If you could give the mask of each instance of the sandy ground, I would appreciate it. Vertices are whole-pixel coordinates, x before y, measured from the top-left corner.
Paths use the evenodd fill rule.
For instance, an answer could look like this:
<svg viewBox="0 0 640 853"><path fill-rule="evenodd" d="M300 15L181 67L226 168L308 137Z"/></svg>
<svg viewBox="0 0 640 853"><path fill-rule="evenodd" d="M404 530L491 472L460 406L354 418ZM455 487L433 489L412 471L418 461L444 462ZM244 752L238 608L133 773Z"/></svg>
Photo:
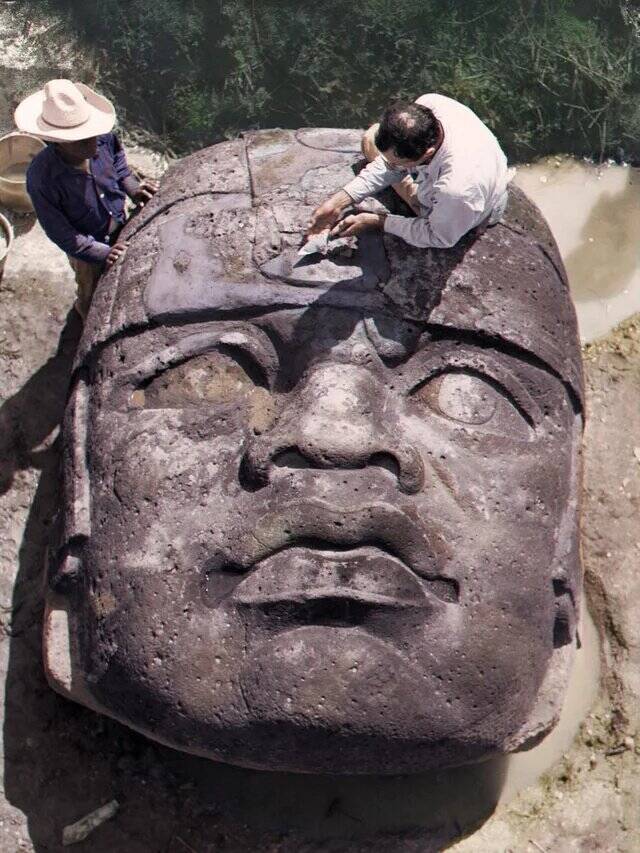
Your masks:
<svg viewBox="0 0 640 853"><path fill-rule="evenodd" d="M40 651L43 560L48 531L58 500L58 446L56 436L80 325L73 311L74 284L65 258L46 238L32 218L13 219L19 235L8 260L0 291L0 675L5 686L2 791L0 798L0 851L56 851L62 849L62 828L114 798L121 804L117 815L77 847L78 851L144 853L262 850L433 850L428 827L438 823L428 800L385 826L375 803L413 781L376 780L351 788L338 780L294 777L243 771L181 756L55 695L44 682ZM640 718L640 632L637 615L640 598L640 524L640 314L585 350L590 415L586 434L583 544L589 605L602 639L603 680L599 697L569 752L533 787L526 790L453 848L461 853L504 853L508 851L640 851L640 759L635 740ZM136 161L149 170L155 165L144 159ZM413 789L419 799L421 781Z"/></svg>

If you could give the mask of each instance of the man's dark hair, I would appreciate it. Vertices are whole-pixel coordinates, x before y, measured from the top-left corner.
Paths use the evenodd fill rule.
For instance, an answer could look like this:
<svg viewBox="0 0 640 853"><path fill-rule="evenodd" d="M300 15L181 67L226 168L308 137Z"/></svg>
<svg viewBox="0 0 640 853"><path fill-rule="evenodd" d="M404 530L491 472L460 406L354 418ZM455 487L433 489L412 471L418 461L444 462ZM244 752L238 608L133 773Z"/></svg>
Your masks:
<svg viewBox="0 0 640 853"><path fill-rule="evenodd" d="M397 156L403 159L416 160L420 159L429 147L433 146L437 143L439 134L438 122L433 113L429 108L413 102L401 101L392 104L384 111L375 138L375 144L380 151L393 150Z"/></svg>

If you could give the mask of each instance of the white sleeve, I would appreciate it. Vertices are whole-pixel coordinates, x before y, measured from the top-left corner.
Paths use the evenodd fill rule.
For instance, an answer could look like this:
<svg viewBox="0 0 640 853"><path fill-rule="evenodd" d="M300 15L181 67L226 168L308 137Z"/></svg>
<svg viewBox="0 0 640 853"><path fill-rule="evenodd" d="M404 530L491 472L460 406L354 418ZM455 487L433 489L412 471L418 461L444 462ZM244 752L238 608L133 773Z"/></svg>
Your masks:
<svg viewBox="0 0 640 853"><path fill-rule="evenodd" d="M484 217L484 204L479 200L473 200L468 197L446 194L441 194L435 199L432 211L428 217L411 217L396 215L388 215L385 220L384 231L399 237L415 247L449 248L455 245L463 235L481 222Z"/></svg>
<svg viewBox="0 0 640 853"><path fill-rule="evenodd" d="M354 202L358 203L368 196L375 194L391 184L401 181L406 176L407 171L403 169L390 169L382 157L378 156L371 162L351 181L344 186L343 190L352 198Z"/></svg>

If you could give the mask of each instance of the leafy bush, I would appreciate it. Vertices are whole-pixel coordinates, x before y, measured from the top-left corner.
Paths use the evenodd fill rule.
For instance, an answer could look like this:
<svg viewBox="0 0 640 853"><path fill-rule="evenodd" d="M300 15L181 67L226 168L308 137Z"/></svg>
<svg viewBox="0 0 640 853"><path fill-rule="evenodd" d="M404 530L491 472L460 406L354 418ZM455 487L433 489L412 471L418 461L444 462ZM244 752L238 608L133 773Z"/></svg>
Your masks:
<svg viewBox="0 0 640 853"><path fill-rule="evenodd" d="M513 159L526 159L555 151L604 157L623 147L632 157L640 158L638 96L640 44L640 13L631 2L548 0L463 0L350 0L270 0L92 0L17 0L26 14L54 13L95 52L100 84L113 96L129 120L147 126L179 152L206 145L249 127L318 125L363 126L373 121L389 100L437 90L467 103L491 126Z"/></svg>

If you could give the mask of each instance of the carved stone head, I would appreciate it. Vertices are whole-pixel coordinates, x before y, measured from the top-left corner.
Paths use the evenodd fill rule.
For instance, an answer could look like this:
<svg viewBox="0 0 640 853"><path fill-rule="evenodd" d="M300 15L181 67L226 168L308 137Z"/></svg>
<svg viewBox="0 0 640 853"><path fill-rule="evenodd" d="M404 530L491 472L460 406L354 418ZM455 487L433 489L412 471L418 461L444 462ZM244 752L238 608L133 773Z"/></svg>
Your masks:
<svg viewBox="0 0 640 853"><path fill-rule="evenodd" d="M58 690L176 748L249 767L315 772L394 773L460 764L528 747L549 731L558 716L573 652L581 584L578 529L583 388L576 322L558 249L536 208L514 188L505 221L445 251L416 249L389 235L363 235L355 248L299 258L297 251L313 206L352 175L359 135L349 131L259 132L187 157L167 174L160 192L128 226L129 252L101 281L79 351L64 427L64 505L60 544L50 569L44 648L49 679Z"/></svg>

